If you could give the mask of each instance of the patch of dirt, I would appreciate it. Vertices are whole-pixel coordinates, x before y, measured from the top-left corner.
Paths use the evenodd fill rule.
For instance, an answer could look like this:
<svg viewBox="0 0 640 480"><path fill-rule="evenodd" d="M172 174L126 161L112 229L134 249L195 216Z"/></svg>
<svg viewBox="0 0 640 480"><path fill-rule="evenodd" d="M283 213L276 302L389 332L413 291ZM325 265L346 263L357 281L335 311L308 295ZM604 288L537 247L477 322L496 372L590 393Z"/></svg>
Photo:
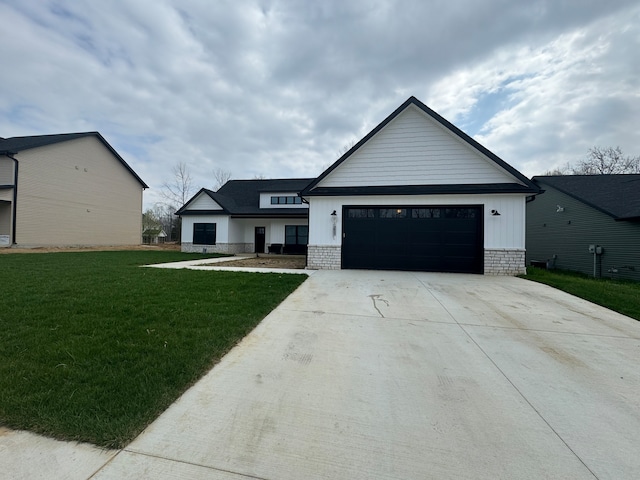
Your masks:
<svg viewBox="0 0 640 480"><path fill-rule="evenodd" d="M101 251L130 250L167 250L180 251L180 244L168 243L167 244L151 245L144 245L112 246L96 246L58 247L54 246L46 247L22 248L16 248L10 247L4 248L0 248L0 254L23 253L40 253L63 252Z"/></svg>
<svg viewBox="0 0 640 480"><path fill-rule="evenodd" d="M294 269L304 269L306 264L305 256L297 256L279 255L277 256L265 256L245 258L238 260L231 261L214 264L216 266L227 267L246 267L269 268Z"/></svg>

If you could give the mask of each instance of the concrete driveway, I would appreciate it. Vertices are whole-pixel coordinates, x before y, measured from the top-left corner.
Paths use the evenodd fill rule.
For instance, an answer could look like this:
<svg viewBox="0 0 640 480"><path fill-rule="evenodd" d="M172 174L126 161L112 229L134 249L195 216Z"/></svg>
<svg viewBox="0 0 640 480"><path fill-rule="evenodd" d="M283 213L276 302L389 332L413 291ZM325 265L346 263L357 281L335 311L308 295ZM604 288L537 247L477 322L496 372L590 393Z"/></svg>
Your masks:
<svg viewBox="0 0 640 480"><path fill-rule="evenodd" d="M93 477L100 480L129 478L266 479L495 479L499 478L640 479L640 323L548 287L519 279L446 274L357 271L322 271L314 274L216 367L133 442Z"/></svg>
<svg viewBox="0 0 640 480"><path fill-rule="evenodd" d="M443 274L358 271L317 271L214 368L126 449L105 456L93 479L319 479L594 479L640 479L640 323L548 287L514 278Z"/></svg>

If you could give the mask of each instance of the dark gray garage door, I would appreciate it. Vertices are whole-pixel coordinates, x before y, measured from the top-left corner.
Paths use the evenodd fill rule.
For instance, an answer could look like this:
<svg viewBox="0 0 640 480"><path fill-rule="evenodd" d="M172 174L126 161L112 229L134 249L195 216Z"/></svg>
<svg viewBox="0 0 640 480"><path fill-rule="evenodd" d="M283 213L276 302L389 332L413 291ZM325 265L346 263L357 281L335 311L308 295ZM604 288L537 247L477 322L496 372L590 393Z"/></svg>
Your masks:
<svg viewBox="0 0 640 480"><path fill-rule="evenodd" d="M479 273L483 273L483 211L481 206L438 206L392 207L344 206L343 213L342 269L371 269Z"/></svg>

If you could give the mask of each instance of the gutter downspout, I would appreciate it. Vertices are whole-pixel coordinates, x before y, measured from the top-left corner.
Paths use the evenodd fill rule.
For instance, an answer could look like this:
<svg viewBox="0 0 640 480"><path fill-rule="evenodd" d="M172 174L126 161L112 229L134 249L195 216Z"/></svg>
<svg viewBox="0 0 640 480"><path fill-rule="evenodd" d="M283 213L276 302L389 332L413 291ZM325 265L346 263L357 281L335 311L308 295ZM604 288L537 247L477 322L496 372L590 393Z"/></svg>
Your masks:
<svg viewBox="0 0 640 480"><path fill-rule="evenodd" d="M19 161L13 156L17 153L11 152L5 152L5 155L9 158L15 162L14 177L13 197L12 208L12 245L16 245L16 229L17 221L16 223L17 203L18 177L19 165Z"/></svg>

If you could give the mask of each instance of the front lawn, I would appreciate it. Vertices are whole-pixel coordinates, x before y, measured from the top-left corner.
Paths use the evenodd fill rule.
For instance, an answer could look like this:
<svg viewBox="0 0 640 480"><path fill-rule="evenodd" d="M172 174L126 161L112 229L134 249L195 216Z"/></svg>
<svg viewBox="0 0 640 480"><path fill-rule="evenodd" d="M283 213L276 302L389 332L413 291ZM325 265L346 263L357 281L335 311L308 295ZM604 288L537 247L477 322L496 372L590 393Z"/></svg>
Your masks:
<svg viewBox="0 0 640 480"><path fill-rule="evenodd" d="M633 318L640 320L640 283L636 282L605 279L596 279L577 273L528 267L527 274L521 277L537 282L543 283Z"/></svg>
<svg viewBox="0 0 640 480"><path fill-rule="evenodd" d="M113 251L109 252L90 252L0 255L0 332L0 426L28 430L61 439L83 441L110 448L122 448L195 382L307 277L300 275L262 274L140 268L139 265L212 257L208 255L161 251Z"/></svg>

